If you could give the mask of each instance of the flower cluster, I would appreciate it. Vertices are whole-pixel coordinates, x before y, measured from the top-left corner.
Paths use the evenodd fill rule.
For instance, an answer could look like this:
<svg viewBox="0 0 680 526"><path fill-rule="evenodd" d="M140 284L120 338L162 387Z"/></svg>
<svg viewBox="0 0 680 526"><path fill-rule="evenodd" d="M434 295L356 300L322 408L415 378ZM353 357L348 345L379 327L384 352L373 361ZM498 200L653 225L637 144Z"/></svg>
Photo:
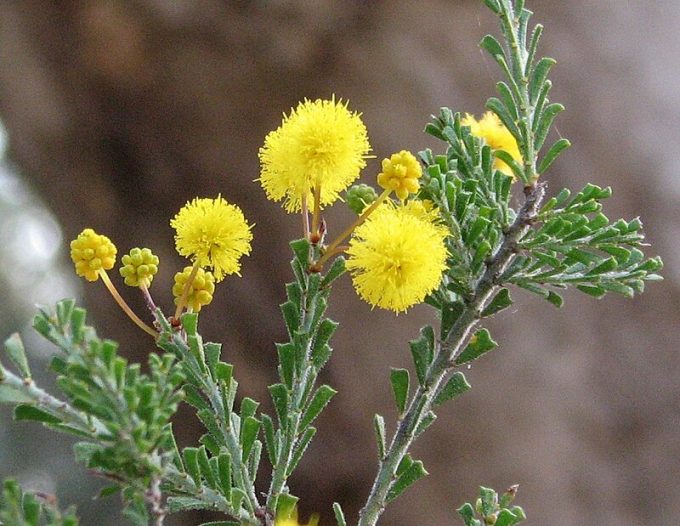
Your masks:
<svg viewBox="0 0 680 526"><path fill-rule="evenodd" d="M177 251L194 263L175 275L173 289L176 307L174 318L178 318L186 307L196 313L212 301L216 282L220 281L228 274L239 274L241 257L250 253L252 236L251 228L240 209L219 196L214 199L195 199L187 203L172 220L171 224L176 230L175 238ZM120 294L106 272L114 266L117 249L108 238L87 227L71 244L71 255L77 274L90 281L102 280L114 299L135 324L153 337L159 336L157 330L140 319L133 311ZM158 271L159 258L147 248L134 248L124 256L119 271L126 285L140 288L152 315L156 316L156 306L148 289Z"/></svg>
<svg viewBox="0 0 680 526"><path fill-rule="evenodd" d="M319 197L318 207L326 206L337 200L340 193L359 177L359 173L365 166L370 147L366 129L359 114L349 111L347 102L328 100L303 101L285 117L280 127L268 134L259 153L262 168L260 181L269 199L276 201L285 200L284 206L289 213L302 210L303 200L312 203L316 193Z"/></svg>
<svg viewBox="0 0 680 526"><path fill-rule="evenodd" d="M185 205L171 221L171 225L176 231L175 240L177 252L181 255L189 258L198 266L212 269L217 283L229 274L239 274L241 257L250 253L252 237L251 226L247 222L240 208L227 202L223 197L219 196L215 199L197 198Z"/></svg>
<svg viewBox="0 0 680 526"><path fill-rule="evenodd" d="M125 285L136 287L143 286L148 288L153 280L154 275L158 272L159 258L155 255L147 248L132 248L129 253L121 258L123 266L119 270L120 274L124 279Z"/></svg>
<svg viewBox="0 0 680 526"><path fill-rule="evenodd" d="M445 241L449 231L437 221L437 211L429 211L421 201L413 201L403 206L384 204L356 229L347 251L348 257L346 266L352 275L353 283L359 295L371 305L391 310L398 313L424 300L426 296L438 287L446 264L447 252Z"/></svg>
<svg viewBox="0 0 680 526"><path fill-rule="evenodd" d="M419 180L422 175L422 169L420 164L413 154L407 151L403 150L394 154L388 159L382 160L382 171L378 175L377 182L382 188L394 191L398 198L403 201L411 194L418 192L419 188Z"/></svg>
<svg viewBox="0 0 680 526"><path fill-rule="evenodd" d="M77 275L83 277L87 280L93 282L98 279L102 270L109 270L114 267L117 250L115 246L108 237L98 234L91 228L87 228L80 233L77 238L72 241L70 245L70 255L75 267Z"/></svg>

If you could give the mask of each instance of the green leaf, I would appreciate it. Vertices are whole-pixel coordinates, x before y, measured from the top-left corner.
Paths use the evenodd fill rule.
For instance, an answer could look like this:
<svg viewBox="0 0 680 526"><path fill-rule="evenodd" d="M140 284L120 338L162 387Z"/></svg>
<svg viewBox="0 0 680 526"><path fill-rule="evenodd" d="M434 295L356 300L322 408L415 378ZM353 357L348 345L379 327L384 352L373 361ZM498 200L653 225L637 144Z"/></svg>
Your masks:
<svg viewBox="0 0 680 526"><path fill-rule="evenodd" d="M513 526L519 523L522 520L511 511L507 509L502 509L498 514L496 519L495 526Z"/></svg>
<svg viewBox="0 0 680 526"><path fill-rule="evenodd" d="M198 526L239 526L241 523L237 521L212 521L208 522L202 523Z"/></svg>
<svg viewBox="0 0 680 526"><path fill-rule="evenodd" d="M280 427L283 427L287 419L288 403L288 391L285 385L281 384L274 384L268 387L273 401L279 422Z"/></svg>
<svg viewBox="0 0 680 526"><path fill-rule="evenodd" d="M417 460L413 462L397 479L391 486L386 498L386 502L390 503L413 484L428 474L423 465L422 461Z"/></svg>
<svg viewBox="0 0 680 526"><path fill-rule="evenodd" d="M513 303L507 288L502 288L495 296L486 308L482 312L482 317L486 317L491 316L509 307Z"/></svg>
<svg viewBox="0 0 680 526"><path fill-rule="evenodd" d="M505 53L503 48L496 38L491 35L486 35L480 43L480 47L486 50L496 61L498 56L505 60Z"/></svg>
<svg viewBox="0 0 680 526"><path fill-rule="evenodd" d="M530 80L529 87L530 103L535 104L538 98L541 89L544 85L551 68L557 63L553 58L544 57L538 61L538 63L533 67L533 71Z"/></svg>
<svg viewBox="0 0 680 526"><path fill-rule="evenodd" d="M227 500L229 500L231 496L231 490L232 486L231 477L231 457L228 453L224 452L219 454L217 460L220 490Z"/></svg>
<svg viewBox="0 0 680 526"><path fill-rule="evenodd" d="M315 434L316 434L316 428L312 426L307 427L295 449L291 463L288 468L286 475L287 477L291 475L296 468Z"/></svg>
<svg viewBox="0 0 680 526"><path fill-rule="evenodd" d="M262 413L261 417L264 433L263 432L267 452L270 461L272 465L276 465L278 461L278 448L275 439L273 423L271 417Z"/></svg>
<svg viewBox="0 0 680 526"><path fill-rule="evenodd" d="M390 379L395 400L398 412L401 416L404 413L407 399L409 394L409 372L405 369L391 368Z"/></svg>
<svg viewBox="0 0 680 526"><path fill-rule="evenodd" d="M458 366L465 364L477 359L484 354L497 347L497 343L492 339L488 330L486 329L481 329L474 334L467 346L456 359L455 362Z"/></svg>
<svg viewBox="0 0 680 526"><path fill-rule="evenodd" d="M456 510L463 519L465 526L481 526L481 522L473 517L475 515L473 506L468 502Z"/></svg>
<svg viewBox="0 0 680 526"><path fill-rule="evenodd" d="M576 287L578 290L598 299L602 297L606 294L606 290L598 286L591 285L587 285L583 284L584 285L577 285Z"/></svg>
<svg viewBox="0 0 680 526"><path fill-rule="evenodd" d="M287 301L280 306L284 319L285 324L290 338L292 339L295 333L299 326L300 322L300 309L293 302Z"/></svg>
<svg viewBox="0 0 680 526"><path fill-rule="evenodd" d="M186 471L191 477L194 482L199 487L201 483L201 476L199 467L198 454L198 449L193 447L187 447L182 451L183 461Z"/></svg>
<svg viewBox="0 0 680 526"><path fill-rule="evenodd" d="M328 287L331 283L344 274L345 270L345 259L342 257L338 257L334 259L334 260L330 268L321 281L320 288Z"/></svg>
<svg viewBox="0 0 680 526"><path fill-rule="evenodd" d="M304 414L300 424L302 430L304 429L314 421L329 402L334 395L338 392L328 385L322 385L315 393L312 399L309 403Z"/></svg>
<svg viewBox="0 0 680 526"><path fill-rule="evenodd" d="M314 360L315 355L323 351L323 347L329 343L330 339L335 332L339 324L331 319L324 319L320 323L315 335L314 342L312 349L312 359Z"/></svg>
<svg viewBox="0 0 680 526"><path fill-rule="evenodd" d="M521 181L525 181L526 177L523 169L512 156L511 154L503 150L494 150L494 156L499 159L506 163L511 169L516 178Z"/></svg>
<svg viewBox="0 0 680 526"><path fill-rule="evenodd" d="M497 501L497 493L492 489L481 486L480 491L481 513L485 516L489 516L496 511Z"/></svg>
<svg viewBox="0 0 680 526"><path fill-rule="evenodd" d="M167 497L167 503L168 511L171 513L194 510L206 509L210 508L210 504L195 498L189 497Z"/></svg>
<svg viewBox="0 0 680 526"><path fill-rule="evenodd" d="M438 406L462 394L471 388L470 384L466 380L465 375L461 372L455 372L448 380L446 384L442 387L436 395L433 402L434 407Z"/></svg>
<svg viewBox="0 0 680 526"><path fill-rule="evenodd" d="M65 299L58 302L56 306L57 319L59 326L64 327L70 322L70 318L74 308L75 304L75 299Z"/></svg>
<svg viewBox="0 0 680 526"><path fill-rule="evenodd" d="M428 429L437 418L436 414L432 411L428 411L422 418L416 427L414 434L415 437L419 437L422 433Z"/></svg>
<svg viewBox="0 0 680 526"><path fill-rule="evenodd" d="M456 321L457 321L464 309L464 304L461 302L446 303L441 312L441 339L443 340L447 339L448 335Z"/></svg>
<svg viewBox="0 0 680 526"><path fill-rule="evenodd" d="M201 446L197 452L197 459L200 471L203 477L209 486L214 489L218 489L218 485L217 478L211 467L210 463L205 446Z"/></svg>
<svg viewBox="0 0 680 526"><path fill-rule="evenodd" d="M31 378L31 372L27 360L24 348L23 343L18 333L14 333L4 343L5 352L16 367L23 378Z"/></svg>
<svg viewBox="0 0 680 526"><path fill-rule="evenodd" d="M240 444L241 442L243 456L242 457L243 461L247 460L254 442L258 435L261 423L258 419L252 416L247 416L242 422L242 428L240 438Z"/></svg>
<svg viewBox="0 0 680 526"><path fill-rule="evenodd" d="M484 0L485 5L495 13L498 14L501 12L500 7L498 0Z"/></svg>
<svg viewBox="0 0 680 526"><path fill-rule="evenodd" d="M14 417L16 421L35 421L47 424L57 424L61 423L61 419L33 405L22 404L17 406L14 411Z"/></svg>
<svg viewBox="0 0 680 526"><path fill-rule="evenodd" d="M381 460L384 458L386 449L385 426L384 418L380 414L375 414L373 420L377 443L378 447L379 459Z"/></svg>
<svg viewBox="0 0 680 526"><path fill-rule="evenodd" d="M222 362L218 362L215 367L215 375L217 380L223 382L228 386L233 375L233 366L234 365Z"/></svg>
<svg viewBox="0 0 680 526"><path fill-rule="evenodd" d="M193 336L197 335L198 323L198 313L184 313L181 318L183 328L186 332L188 336Z"/></svg>
<svg viewBox="0 0 680 526"><path fill-rule="evenodd" d="M299 240L294 240L289 243L294 253L296 259L302 264L306 267L308 265L309 261L310 244L308 240L304 239L297 239Z"/></svg>
<svg viewBox="0 0 680 526"><path fill-rule="evenodd" d="M535 128L535 142L534 146L536 151L540 151L544 143L555 117L560 113L564 111L564 106L558 103L551 103L542 112Z"/></svg>
<svg viewBox="0 0 680 526"><path fill-rule="evenodd" d="M333 509L337 525L338 526L347 526L346 520L342 509L339 503L335 502L333 504Z"/></svg>
<svg viewBox="0 0 680 526"><path fill-rule="evenodd" d="M427 370L433 360L434 352L434 332L431 326L425 326L421 331L421 336L416 340L409 342L411 352L414 362L416 372L420 385L425 385Z"/></svg>
<svg viewBox="0 0 680 526"><path fill-rule="evenodd" d="M542 160L537 170L538 174L540 175L546 172L561 153L565 150L571 146L570 140L563 138L555 142L551 147Z"/></svg>
<svg viewBox="0 0 680 526"><path fill-rule="evenodd" d="M299 498L292 495L288 493L283 493L278 496L276 503L276 517L283 519L290 519L293 514Z"/></svg>

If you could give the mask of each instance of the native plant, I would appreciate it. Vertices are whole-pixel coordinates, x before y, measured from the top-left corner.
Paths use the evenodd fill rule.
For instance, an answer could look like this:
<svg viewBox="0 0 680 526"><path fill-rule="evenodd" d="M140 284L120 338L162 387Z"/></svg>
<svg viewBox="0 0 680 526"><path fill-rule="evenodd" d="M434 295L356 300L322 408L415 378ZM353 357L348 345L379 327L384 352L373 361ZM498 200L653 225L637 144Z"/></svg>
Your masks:
<svg viewBox="0 0 680 526"><path fill-rule="evenodd" d="M0 374L0 401L15 405L15 420L36 420L52 430L76 435L75 458L112 482L104 494L121 493L125 516L135 524L161 524L169 513L205 508L223 513L222 525L297 525L296 497L289 481L316 433L315 421L336 393L332 386L318 384L319 373L331 357L330 339L339 326L325 315L335 281L348 273L359 296L373 306L400 313L423 301L433 308L432 321L409 344L414 369L388 369L398 416L392 424L376 413L374 421L378 455L375 481L358 518L347 518L337 502L333 511L337 525L374 526L387 505L427 474L423 462L410 456L411 444L435 422L437 409L471 388L461 368L498 346L482 323L512 305L511 287L527 290L559 308L563 302L560 292L571 286L598 299L611 291L630 297L643 291L645 281L659 280L660 259L644 257L642 227L639 219L610 221L601 210L612 190L591 184L574 194L566 189L548 193L546 172L569 143L565 138L546 146L554 118L565 108L549 100L553 59L537 56L542 26L529 27L530 13L523 0L484 0L500 22L502 39L487 35L480 43L499 65L504 77L481 119L442 108L425 129L443 143L441 151L422 150L417 157L404 149L384 159L376 181L381 193L365 183L353 186L371 153L368 134L359 114L337 99L302 101L266 139L259 153L262 168L259 181L269 198L300 218L301 238L292 242L292 281L286 285L287 301L280 306L289 339L276 344L279 381L268 388L274 410L266 413L255 399L240 397L234 367L222 360L220 344L204 342L199 330L199 311L211 302L218 282L240 271L240 259L249 253L253 229L240 209L221 196L190 200L172 220L178 252L191 263L175 275L175 308L171 314L155 303L150 289L160 262L149 248L136 248L122 257L121 277L144 296L149 313L134 314L106 272L115 266L117 248L108 238L86 228L70 245L76 273L90 281L102 281L122 308L158 347L142 368L119 355L117 345L86 324L86 312L69 299L39 311L33 327L58 348L51 363L61 395L54 396L36 385L19 336L7 339ZM13 482L6 482L0 505L0 522L8 524L76 524L73 512L59 512L52 500L24 492ZM517 487L500 494L483 487L478 500L457 510L467 526L510 526L524 520L524 512L512 503ZM206 430L198 445L178 448L172 429L172 418L181 402L192 405ZM343 195L357 219L334 239L327 239L323 210ZM270 468L269 478L257 481L263 459Z"/></svg>

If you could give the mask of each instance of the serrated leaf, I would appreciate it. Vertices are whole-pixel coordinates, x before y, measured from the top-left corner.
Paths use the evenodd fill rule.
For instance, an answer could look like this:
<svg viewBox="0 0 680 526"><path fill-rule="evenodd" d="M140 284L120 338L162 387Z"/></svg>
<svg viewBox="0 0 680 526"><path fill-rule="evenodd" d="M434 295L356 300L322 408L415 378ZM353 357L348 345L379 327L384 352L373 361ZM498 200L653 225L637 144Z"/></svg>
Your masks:
<svg viewBox="0 0 680 526"><path fill-rule="evenodd" d="M197 458L200 471L204 479L210 487L214 489L218 489L218 485L217 478L211 466L210 461L208 457L206 447L201 445L197 452Z"/></svg>
<svg viewBox="0 0 680 526"><path fill-rule="evenodd" d="M329 402L334 395L338 392L328 385L322 385L315 393L312 399L309 403L306 409L300 424L302 430L304 429L314 421Z"/></svg>
<svg viewBox="0 0 680 526"><path fill-rule="evenodd" d="M31 372L27 360L24 348L23 343L18 333L13 333L4 343L5 352L17 369L20 374L23 378L31 378Z"/></svg>
<svg viewBox="0 0 680 526"><path fill-rule="evenodd" d="M228 453L224 452L217 457L218 475L220 488L221 492L228 501L231 496L231 490L232 486L231 477L231 457Z"/></svg>
<svg viewBox="0 0 680 526"><path fill-rule="evenodd" d="M342 257L338 257L334 259L334 260L330 268L324 276L320 284L320 288L328 287L331 283L344 274L345 270L345 259Z"/></svg>
<svg viewBox="0 0 680 526"><path fill-rule="evenodd" d="M61 423L61 419L33 405L23 404L15 407L14 414L14 419L17 421L34 421L52 425Z"/></svg>
<svg viewBox="0 0 680 526"><path fill-rule="evenodd" d="M423 465L422 461L418 460L413 462L397 479L391 486L386 498L386 502L391 502L412 485L420 479L428 474Z"/></svg>
<svg viewBox="0 0 680 526"><path fill-rule="evenodd" d="M491 316L509 307L513 303L507 288L502 288L495 296L486 308L482 312L482 317L486 317Z"/></svg>
<svg viewBox="0 0 680 526"><path fill-rule="evenodd" d="M428 411L422 418L416 427L414 434L415 437L418 437L432 425L437 418L436 414L432 411Z"/></svg>
<svg viewBox="0 0 680 526"><path fill-rule="evenodd" d="M384 457L386 448L385 429L385 424L384 419L380 414L375 414L373 419L374 429L376 435L376 439L378 447L379 458L381 461Z"/></svg>
<svg viewBox="0 0 680 526"><path fill-rule="evenodd" d="M198 454L198 449L193 447L187 447L182 451L183 463L186 471L190 476L196 485L200 487L201 481L201 476L199 467Z"/></svg>
<svg viewBox="0 0 680 526"><path fill-rule="evenodd" d="M416 340L409 342L411 353L413 358L417 376L421 386L425 383L427 370L433 359L434 353L434 345L433 330L429 325L421 330L421 336Z"/></svg>
<svg viewBox="0 0 680 526"><path fill-rule="evenodd" d="M299 263L305 267L309 264L309 259L310 243L305 239L297 239L299 240L294 240L289 243L294 253L296 259Z"/></svg>
<svg viewBox="0 0 680 526"><path fill-rule="evenodd" d="M253 444L259 433L261 422L256 418L252 416L247 416L242 422L242 428L240 437L240 441L243 455L242 460L245 462L248 458Z"/></svg>
<svg viewBox="0 0 680 526"><path fill-rule="evenodd" d="M300 320L300 310L298 306L291 302L287 301L280 306L283 316L286 327L290 338L292 339L295 333L299 326Z"/></svg>
<svg viewBox="0 0 680 526"><path fill-rule="evenodd" d="M435 397L433 403L434 408L462 394L471 388L471 385L470 385L462 372L454 372L444 386L439 391Z"/></svg>
<svg viewBox="0 0 680 526"><path fill-rule="evenodd" d="M390 380L398 412L400 415L404 413L407 399L409 394L409 372L405 369L391 368Z"/></svg>
<svg viewBox="0 0 680 526"><path fill-rule="evenodd" d="M497 343L492 339L488 330L486 329L481 329L472 336L469 343L456 359L455 363L459 366L470 362L479 358L484 354L497 347Z"/></svg>
<svg viewBox="0 0 680 526"><path fill-rule="evenodd" d="M502 509L498 514L496 519L495 526L514 526L519 523L521 519L518 518L514 513L507 509Z"/></svg>
<svg viewBox="0 0 680 526"><path fill-rule="evenodd" d="M282 427L286 421L288 408L288 392L286 386L282 384L275 384L268 387L278 418L280 427Z"/></svg>

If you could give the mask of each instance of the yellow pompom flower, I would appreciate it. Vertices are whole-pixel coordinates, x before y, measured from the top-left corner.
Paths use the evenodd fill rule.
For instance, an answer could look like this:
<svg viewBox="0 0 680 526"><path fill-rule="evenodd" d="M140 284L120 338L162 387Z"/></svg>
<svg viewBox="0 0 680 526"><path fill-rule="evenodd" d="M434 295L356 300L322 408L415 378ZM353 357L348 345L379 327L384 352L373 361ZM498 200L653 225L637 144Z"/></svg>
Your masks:
<svg viewBox="0 0 680 526"><path fill-rule="evenodd" d="M86 228L70 244L70 255L75 267L77 275L83 277L87 280L93 282L98 280L100 270L109 270L114 267L117 250L115 246L108 237L98 234L91 228Z"/></svg>
<svg viewBox="0 0 680 526"><path fill-rule="evenodd" d="M445 240L449 231L437 221L437 212L420 201L413 201L405 205L396 206L389 204L382 205L371 214L365 223L357 227L349 244L346 266L351 273L354 286L360 297L373 306L391 310L397 313L423 301L427 295L437 288L446 267L447 251Z"/></svg>
<svg viewBox="0 0 680 526"><path fill-rule="evenodd" d="M199 312L203 306L211 303L212 301L215 288L215 278L212 273L201 268L199 268L189 288L185 304L195 312ZM193 268L190 265L181 272L176 273L172 290L175 304L178 305L186 284L192 272Z"/></svg>
<svg viewBox="0 0 680 526"><path fill-rule="evenodd" d="M158 271L159 258L155 255L147 248L132 248L128 254L124 255L121 259L123 265L119 270L120 274L124 279L125 284L134 287L144 286L148 288L152 281L154 276Z"/></svg>
<svg viewBox="0 0 680 526"><path fill-rule="evenodd" d="M175 240L177 252L181 255L187 257L200 266L212 269L217 283L229 274L239 274L241 256L251 253L252 225L248 224L240 208L227 202L223 197L219 196L215 199L205 198L196 198L185 205L171 221L171 225L176 231Z"/></svg>
<svg viewBox="0 0 680 526"><path fill-rule="evenodd" d="M320 194L319 207L327 206L339 198L339 194L358 178L370 150L366 129L359 114L349 111L347 102L332 100L302 101L288 116L284 115L281 126L267 135L259 153L261 168L260 182L270 200L277 201L285 199L284 206L288 212L301 211L303 197L312 205L315 190Z"/></svg>
<svg viewBox="0 0 680 526"><path fill-rule="evenodd" d="M377 182L382 188L394 191L399 199L403 201L411 194L417 193L420 187L418 179L422 176L422 169L420 164L414 155L407 151L403 150L394 154L388 159L383 159L382 164L382 170L378 175Z"/></svg>
<svg viewBox="0 0 680 526"><path fill-rule="evenodd" d="M462 126L470 126L472 135L483 138L490 147L495 150L502 150L511 155L513 159L520 162L523 160L516 140L506 127L502 123L496 114L489 111L484 114L480 120L476 120L474 116L467 114L461 122ZM514 175L510 167L503 161L499 159L495 159L494 168L501 171L505 174L514 178Z"/></svg>

